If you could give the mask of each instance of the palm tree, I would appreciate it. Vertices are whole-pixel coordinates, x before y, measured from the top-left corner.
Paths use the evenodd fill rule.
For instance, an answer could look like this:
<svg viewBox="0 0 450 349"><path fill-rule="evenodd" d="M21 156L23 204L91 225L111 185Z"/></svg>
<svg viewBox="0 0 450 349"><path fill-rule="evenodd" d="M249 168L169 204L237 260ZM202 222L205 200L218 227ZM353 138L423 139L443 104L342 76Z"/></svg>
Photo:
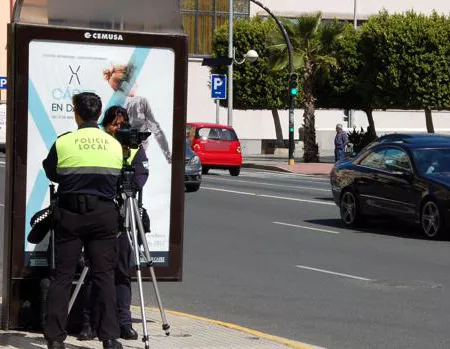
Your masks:
<svg viewBox="0 0 450 349"><path fill-rule="evenodd" d="M307 15L295 18L282 20L292 44L294 53L293 59L295 71L300 73L303 78L303 104L304 112L303 116L304 124L304 162L319 162L319 157L318 144L316 143L315 120L316 99L314 91L317 79L322 74L326 73L331 68L337 68L337 62L335 58L330 55L332 44L336 41L343 31L343 26L335 22L331 24L321 25L321 12L313 15ZM288 68L288 53L287 46L284 39L279 31L273 31L270 35L270 40L272 44L269 48L271 53L271 68L274 72Z"/></svg>

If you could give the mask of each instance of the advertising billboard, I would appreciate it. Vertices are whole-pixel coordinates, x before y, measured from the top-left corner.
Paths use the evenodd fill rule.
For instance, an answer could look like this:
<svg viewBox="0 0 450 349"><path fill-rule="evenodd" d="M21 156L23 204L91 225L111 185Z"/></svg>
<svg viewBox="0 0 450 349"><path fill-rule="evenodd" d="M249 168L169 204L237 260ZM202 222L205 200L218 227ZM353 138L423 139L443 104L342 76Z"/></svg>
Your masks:
<svg viewBox="0 0 450 349"><path fill-rule="evenodd" d="M156 266L167 266L169 262L169 249L171 206L172 161L175 57L174 51L169 48L156 48L108 44L61 42L57 41L33 40L29 45L28 114L28 150L32 149L27 155L25 236L25 264L31 267L47 265L46 251L48 244L48 238L38 245L27 243L26 238L30 230L29 222L33 214L49 204L49 181L46 177L42 167L42 161L46 156L57 136L76 129L72 103L72 95L82 92L94 92L102 98L103 112L112 106L121 106L127 109L132 127L144 131L151 131L151 135L142 145L146 152L148 159L149 178L143 190L143 205L149 213L151 224L151 234L147 234L149 247ZM84 35L93 37L101 34L88 32Z"/></svg>
<svg viewBox="0 0 450 349"><path fill-rule="evenodd" d="M25 0L17 3L12 20L8 27L8 84L5 186L2 311L1 327L11 329L20 328L24 322L31 326L39 326L37 317L31 318L22 311L23 306L30 308L33 315L39 314L41 304L39 288L41 280L49 277L47 254L49 243L48 238L36 245L27 241L31 230L30 221L33 215L49 205L49 182L44 172L42 163L58 136L76 129L71 96L80 92L94 92L102 98L102 115L111 106L121 106L127 109L133 128L152 133L143 144L148 160L149 177L143 189L143 205L149 214L151 231L147 239L158 280L182 281L183 259L185 128L187 101L187 67L188 63L187 36L182 32L179 0L166 1L167 8L151 16L159 19L152 22L141 12L144 7L130 6L120 12L123 1L108 1L107 9L113 9L114 17L95 16L104 12L100 2L87 0L77 4L88 18L79 18L61 4L71 1L54 0L40 3L40 11L36 11L35 1ZM98 12L87 12L88 4L96 7ZM143 269L143 278L150 279L149 270ZM97 141L87 139L84 147Z"/></svg>

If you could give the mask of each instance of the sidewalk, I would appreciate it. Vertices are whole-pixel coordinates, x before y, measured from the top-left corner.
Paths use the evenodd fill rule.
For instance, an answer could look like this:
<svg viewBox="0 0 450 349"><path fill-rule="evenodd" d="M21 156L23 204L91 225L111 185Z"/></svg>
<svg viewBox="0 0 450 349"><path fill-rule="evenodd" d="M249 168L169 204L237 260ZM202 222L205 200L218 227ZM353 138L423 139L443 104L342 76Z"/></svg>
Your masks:
<svg viewBox="0 0 450 349"><path fill-rule="evenodd" d="M166 310L167 321L171 327L171 336L166 336L163 330L159 309L146 308L149 337L149 344L151 349L223 349L227 348L240 349L284 349L288 348L305 349L321 349L317 347L269 335L231 324ZM17 349L27 349L46 348L46 342L41 333L21 331L0 331L0 348ZM135 341L121 341L125 349L144 348L142 340L142 326L140 320L140 307L133 307L132 312L134 327L139 332L139 339ZM67 337L66 344L67 349L102 349L102 344L98 341L79 341L73 337Z"/></svg>
<svg viewBox="0 0 450 349"><path fill-rule="evenodd" d="M301 158L294 159L294 165L290 166L288 164L288 159L285 157L279 157L272 155L252 155L250 156L244 156L243 161L243 168L251 168L268 170L309 175L323 175L327 176L329 175L334 164L334 158L330 157L323 157L320 163L303 163Z"/></svg>

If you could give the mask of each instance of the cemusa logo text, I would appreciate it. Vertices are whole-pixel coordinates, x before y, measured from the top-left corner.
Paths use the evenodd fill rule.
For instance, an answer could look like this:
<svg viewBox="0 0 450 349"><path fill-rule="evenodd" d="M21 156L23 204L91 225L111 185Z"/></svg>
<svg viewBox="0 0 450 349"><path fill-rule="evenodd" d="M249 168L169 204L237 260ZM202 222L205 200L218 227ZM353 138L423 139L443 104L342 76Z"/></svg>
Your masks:
<svg viewBox="0 0 450 349"><path fill-rule="evenodd" d="M104 40L119 41L123 41L123 37L121 34L107 33L94 32L94 33L89 32L85 32L84 37L87 39Z"/></svg>

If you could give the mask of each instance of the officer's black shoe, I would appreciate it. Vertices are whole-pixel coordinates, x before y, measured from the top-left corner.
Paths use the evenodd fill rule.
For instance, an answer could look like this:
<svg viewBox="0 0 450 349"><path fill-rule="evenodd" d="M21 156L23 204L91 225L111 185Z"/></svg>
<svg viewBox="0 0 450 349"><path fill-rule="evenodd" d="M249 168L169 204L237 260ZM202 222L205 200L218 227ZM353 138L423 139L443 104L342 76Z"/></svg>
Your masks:
<svg viewBox="0 0 450 349"><path fill-rule="evenodd" d="M131 325L129 326L123 326L121 327L121 331L120 338L127 340L137 340L138 338L138 333L133 329Z"/></svg>
<svg viewBox="0 0 450 349"><path fill-rule="evenodd" d="M109 340L103 341L103 348L106 349L123 349L123 348L122 344L115 339L111 339Z"/></svg>
<svg viewBox="0 0 450 349"><path fill-rule="evenodd" d="M82 329L77 338L78 340L82 341L86 341L91 340L95 338L95 336L94 332L91 327L90 324L84 324Z"/></svg>
<svg viewBox="0 0 450 349"><path fill-rule="evenodd" d="M64 342L54 341L48 341L47 344L47 348L50 349L64 349L66 348Z"/></svg>

